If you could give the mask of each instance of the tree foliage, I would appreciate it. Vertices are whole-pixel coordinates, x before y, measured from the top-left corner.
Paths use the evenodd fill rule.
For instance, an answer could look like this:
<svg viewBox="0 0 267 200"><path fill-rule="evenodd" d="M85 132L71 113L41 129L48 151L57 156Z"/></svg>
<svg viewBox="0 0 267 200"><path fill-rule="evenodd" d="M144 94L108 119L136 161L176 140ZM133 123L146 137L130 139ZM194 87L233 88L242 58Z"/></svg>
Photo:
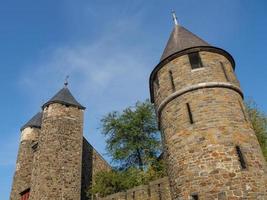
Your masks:
<svg viewBox="0 0 267 200"><path fill-rule="evenodd" d="M153 105L148 101L143 102L137 102L134 107L128 107L121 112L112 112L108 114L101 120L102 124L102 132L106 137L106 148L108 152L117 165L117 168L110 171L105 171L97 173L94 177L95 181L89 191L89 195L96 195L105 196L126 190L136 186L148 184L151 181L166 176L165 164L158 157L161 152L161 145L159 132L158 130L156 117Z"/></svg>
<svg viewBox="0 0 267 200"><path fill-rule="evenodd" d="M102 197L119 192L141 185L145 185L152 181L162 177L166 176L165 164L160 160L155 160L148 168L148 169L144 171L134 167L130 167L125 170L117 170L115 169L110 171L106 171L98 172L95 177L95 182L92 187L89 191L89 195L96 195L96 194Z"/></svg>
<svg viewBox="0 0 267 200"><path fill-rule="evenodd" d="M116 112L112 112L107 115L101 120L102 124L102 132L107 138L106 142L107 146L106 147L107 151L111 156L115 162L120 164L123 169L134 166L139 168L140 170L144 170L156 157L160 151L160 139L154 108L152 104L148 100L144 102L137 102L134 107L129 107L123 110L122 113Z"/></svg>
<svg viewBox="0 0 267 200"><path fill-rule="evenodd" d="M248 113L250 120L254 129L259 142L263 153L266 161L267 161L267 118L266 114L261 111L253 100L249 100L246 104L246 109Z"/></svg>

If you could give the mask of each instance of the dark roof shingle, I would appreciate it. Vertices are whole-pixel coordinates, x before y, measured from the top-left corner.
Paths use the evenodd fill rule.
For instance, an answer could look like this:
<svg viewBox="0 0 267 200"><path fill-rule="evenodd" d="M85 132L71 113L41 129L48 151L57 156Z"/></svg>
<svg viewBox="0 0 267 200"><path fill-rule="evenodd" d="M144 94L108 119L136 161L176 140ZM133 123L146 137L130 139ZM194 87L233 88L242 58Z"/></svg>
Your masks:
<svg viewBox="0 0 267 200"><path fill-rule="evenodd" d="M80 109L85 109L85 107L80 104L73 96L67 87L64 87L54 96L47 102L41 107L43 108L53 103L59 103L64 105L78 107Z"/></svg>
<svg viewBox="0 0 267 200"><path fill-rule="evenodd" d="M22 126L20 130L22 131L24 129L28 127L30 127L41 128L42 118L42 114L43 116L42 112L39 112L31 118L24 126Z"/></svg>
<svg viewBox="0 0 267 200"><path fill-rule="evenodd" d="M171 34L167 44L161 57L160 61L161 61L165 59L171 55L175 53L189 48L201 46L210 46L209 44L191 32L182 26L176 24Z"/></svg>

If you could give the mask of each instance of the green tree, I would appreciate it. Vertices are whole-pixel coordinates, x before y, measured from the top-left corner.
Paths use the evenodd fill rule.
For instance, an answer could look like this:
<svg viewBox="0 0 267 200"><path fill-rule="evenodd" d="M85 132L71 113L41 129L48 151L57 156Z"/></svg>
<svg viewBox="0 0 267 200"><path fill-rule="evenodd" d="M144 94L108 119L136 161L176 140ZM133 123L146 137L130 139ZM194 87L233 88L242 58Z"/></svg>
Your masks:
<svg viewBox="0 0 267 200"><path fill-rule="evenodd" d="M142 102L137 102L134 107L129 107L122 111L122 113L116 112L112 112L107 115L101 120L102 124L102 133L107 137L106 141L107 145L106 147L107 151L111 156L115 162L119 163L122 168L126 170L129 167L137 167L141 170L145 170L150 164L156 158L160 151L160 138L158 129L157 124L156 117L153 105L148 101Z"/></svg>
<svg viewBox="0 0 267 200"><path fill-rule="evenodd" d="M246 102L246 109L248 113L250 120L254 129L259 142L263 153L266 161L267 161L267 118L266 114L261 111L253 100L250 100Z"/></svg>
<svg viewBox="0 0 267 200"><path fill-rule="evenodd" d="M166 176L164 165L162 161L156 161L145 171L144 171L134 167L131 167L125 170L115 170L99 172L95 175L95 181L88 193L88 196L94 195L98 195L102 197L119 192L141 185L145 185L152 181L162 177Z"/></svg>

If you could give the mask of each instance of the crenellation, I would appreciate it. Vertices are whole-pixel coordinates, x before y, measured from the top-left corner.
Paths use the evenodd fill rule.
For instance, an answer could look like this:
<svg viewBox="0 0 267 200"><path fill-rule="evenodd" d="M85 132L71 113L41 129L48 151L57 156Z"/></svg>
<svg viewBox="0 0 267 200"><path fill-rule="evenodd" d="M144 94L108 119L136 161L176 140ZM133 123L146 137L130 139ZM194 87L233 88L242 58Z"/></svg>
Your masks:
<svg viewBox="0 0 267 200"><path fill-rule="evenodd" d="M170 188L169 181L168 177L165 177L151 182L147 185L143 185L132 188L124 192L121 192L106 196L107 197L98 197L97 200L171 200Z"/></svg>

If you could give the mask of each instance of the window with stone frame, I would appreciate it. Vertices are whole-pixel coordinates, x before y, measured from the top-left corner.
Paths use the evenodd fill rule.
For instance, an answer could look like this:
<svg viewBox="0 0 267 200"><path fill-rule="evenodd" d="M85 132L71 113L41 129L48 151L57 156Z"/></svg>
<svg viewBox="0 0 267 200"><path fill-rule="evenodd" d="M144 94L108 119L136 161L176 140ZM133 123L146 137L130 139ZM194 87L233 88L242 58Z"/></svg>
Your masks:
<svg viewBox="0 0 267 200"><path fill-rule="evenodd" d="M20 193L21 197L20 200L28 200L30 195L30 188L27 189Z"/></svg>
<svg viewBox="0 0 267 200"><path fill-rule="evenodd" d="M197 194L193 194L192 196L191 194L191 200L199 200L199 198Z"/></svg>
<svg viewBox="0 0 267 200"><path fill-rule="evenodd" d="M189 53L188 55L192 70L193 69L202 68L203 66L199 52L191 52L193 53Z"/></svg>
<svg viewBox="0 0 267 200"><path fill-rule="evenodd" d="M158 193L159 197L158 195L159 199L160 200L162 200L161 188L161 184L158 184Z"/></svg>
<svg viewBox="0 0 267 200"><path fill-rule="evenodd" d="M153 80L154 90L154 94L156 97L159 91L159 87L160 88L158 75L156 75L155 78L154 82Z"/></svg>
<svg viewBox="0 0 267 200"><path fill-rule="evenodd" d="M172 92L176 91L175 90L175 87L173 75L172 71L170 69L169 73L169 77L171 84Z"/></svg>
<svg viewBox="0 0 267 200"><path fill-rule="evenodd" d="M38 141L34 141L31 146L31 147L34 153L35 151L36 153L38 146Z"/></svg>
<svg viewBox="0 0 267 200"><path fill-rule="evenodd" d="M240 163L240 165L242 169L246 169L247 168L247 164L246 164L244 156L241 150L240 146L237 145L235 148L236 148L236 152Z"/></svg>
<svg viewBox="0 0 267 200"><path fill-rule="evenodd" d="M189 103L186 103L187 110L190 123L193 124L194 123L193 116L190 105Z"/></svg>
<svg viewBox="0 0 267 200"><path fill-rule="evenodd" d="M227 71L223 62L220 62L221 67L226 80L228 83L230 81L228 75Z"/></svg>

